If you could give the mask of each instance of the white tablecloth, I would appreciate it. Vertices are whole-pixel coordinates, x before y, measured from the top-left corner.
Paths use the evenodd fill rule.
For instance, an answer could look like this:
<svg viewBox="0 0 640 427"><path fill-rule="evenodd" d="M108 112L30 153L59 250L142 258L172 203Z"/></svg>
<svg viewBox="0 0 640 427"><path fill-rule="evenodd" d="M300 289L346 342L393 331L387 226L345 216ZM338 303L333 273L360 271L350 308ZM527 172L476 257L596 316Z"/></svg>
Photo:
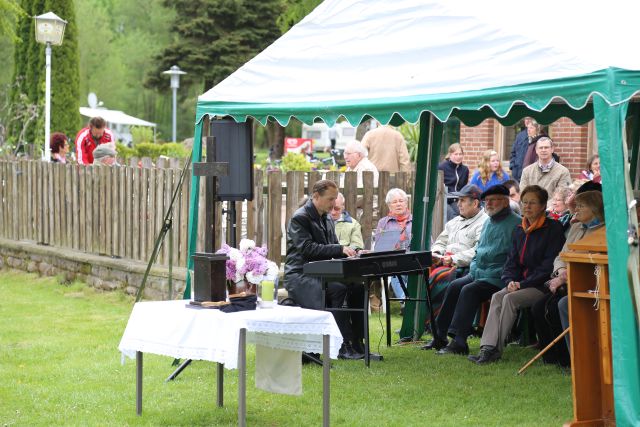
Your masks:
<svg viewBox="0 0 640 427"><path fill-rule="evenodd" d="M247 331L247 342L273 348L318 353L322 353L322 335L330 335L330 357L336 359L343 340L332 313L295 307L277 306L271 309L261 309L231 313L223 313L216 309L186 308L187 300L169 301L140 302L135 305L118 348L126 356L134 358L137 351L162 355L183 359L206 360L224 364L227 369L237 369L238 357L239 331L244 327Z"/></svg>

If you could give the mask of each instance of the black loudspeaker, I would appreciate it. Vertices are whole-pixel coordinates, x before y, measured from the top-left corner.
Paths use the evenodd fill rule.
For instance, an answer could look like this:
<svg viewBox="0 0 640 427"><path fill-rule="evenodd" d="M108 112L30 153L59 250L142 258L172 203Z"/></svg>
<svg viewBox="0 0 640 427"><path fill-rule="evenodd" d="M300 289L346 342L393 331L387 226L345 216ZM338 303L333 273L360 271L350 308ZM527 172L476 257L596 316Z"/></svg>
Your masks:
<svg viewBox="0 0 640 427"><path fill-rule="evenodd" d="M220 120L212 119L210 123L210 136L215 136L215 162L229 162L229 176L219 176L217 198L221 201L232 201L253 200L253 135L251 123L237 123L232 120Z"/></svg>

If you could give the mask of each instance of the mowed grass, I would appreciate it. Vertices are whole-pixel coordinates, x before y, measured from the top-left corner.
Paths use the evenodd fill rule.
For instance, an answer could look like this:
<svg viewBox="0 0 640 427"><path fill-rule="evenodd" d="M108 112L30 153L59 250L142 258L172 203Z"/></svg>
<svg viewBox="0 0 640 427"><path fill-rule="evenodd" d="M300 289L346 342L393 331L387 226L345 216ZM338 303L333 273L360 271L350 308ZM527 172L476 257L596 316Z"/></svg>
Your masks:
<svg viewBox="0 0 640 427"><path fill-rule="evenodd" d="M57 280L9 270L0 271L0 426L79 425L85 426L160 425L237 425L237 371L225 371L225 407L215 407L215 363L194 361L174 382L164 383L165 378L174 370L171 358L148 354L144 356L143 416L135 416L135 361L127 359L123 366L117 349L134 301L120 293L99 293L81 283L59 284ZM432 352L420 351L415 344L386 347L382 336L383 318L374 313L371 318L372 350L382 353L385 359L366 368L362 362L334 361L331 373L331 425L340 426L557 426L572 418L571 381L566 371L537 362L524 375L516 376L517 370L536 352L516 345L508 348L502 361L489 366L476 366L462 357L437 356ZM303 366L303 395L298 397L272 394L255 389L253 385L254 348L249 346L247 423L254 426L321 426L322 383L320 366ZM400 318L395 314L393 329L400 327ZM472 352L478 350L478 339L472 339Z"/></svg>

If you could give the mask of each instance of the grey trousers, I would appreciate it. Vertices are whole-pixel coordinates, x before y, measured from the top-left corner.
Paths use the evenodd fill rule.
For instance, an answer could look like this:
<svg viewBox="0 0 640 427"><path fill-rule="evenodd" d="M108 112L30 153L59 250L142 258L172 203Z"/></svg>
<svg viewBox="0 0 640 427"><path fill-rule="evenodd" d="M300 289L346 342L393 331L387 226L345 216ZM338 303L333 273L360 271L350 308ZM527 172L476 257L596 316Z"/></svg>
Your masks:
<svg viewBox="0 0 640 427"><path fill-rule="evenodd" d="M537 301L544 296L544 292L536 288L525 288L509 293L505 287L504 289L492 295L490 307L481 340L481 346L495 346L501 353L503 349L505 341L515 322L518 309L532 306Z"/></svg>

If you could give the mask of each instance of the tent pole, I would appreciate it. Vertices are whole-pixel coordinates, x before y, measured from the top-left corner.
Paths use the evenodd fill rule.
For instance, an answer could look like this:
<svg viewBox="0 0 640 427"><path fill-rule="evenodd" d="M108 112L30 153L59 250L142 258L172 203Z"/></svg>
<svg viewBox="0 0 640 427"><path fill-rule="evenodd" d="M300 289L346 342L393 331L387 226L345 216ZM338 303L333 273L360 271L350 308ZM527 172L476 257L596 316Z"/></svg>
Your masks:
<svg viewBox="0 0 640 427"><path fill-rule="evenodd" d="M624 173L619 173L621 163L626 164L623 136L624 120L627 104L611 106L599 96L594 96L594 111L601 164L609 266L609 282L613 285L610 290L611 314L611 328L613 361L615 416L618 425L637 425L637 410L640 406L640 345L639 329L633 299L633 290L629 275L631 268L637 270L637 247L630 247L626 238L629 224L629 213L627 209L627 188L630 183ZM635 251L634 256L630 258L630 250ZM612 76L611 81L617 80Z"/></svg>
<svg viewBox="0 0 640 427"><path fill-rule="evenodd" d="M430 176L428 167L424 167L430 164L433 153L432 145L433 141L433 133L434 119L433 115L429 114L428 123L424 123L424 113L420 121L419 149L418 151L419 159L423 161L422 148L426 142L426 156L424 159L424 164L420 165L421 174L418 176L424 176L424 186L421 190L421 198L415 197L414 204L420 204L420 213L421 219L428 218L431 216L428 211L429 201ZM422 334L424 327L424 314L422 314L422 304L417 301L414 305L413 318L413 340L417 341ZM428 238L427 233L429 221L427 220L426 228L424 220L420 221L413 221L414 225L417 222L421 223L419 238L419 251L431 246ZM421 275L415 278L416 284L416 294L417 298L422 298L422 294L426 294L426 287L429 283L425 283L424 276ZM423 139L423 133L426 135ZM416 190L416 196L419 194Z"/></svg>
<svg viewBox="0 0 640 427"><path fill-rule="evenodd" d="M198 218L199 186L199 177L192 174L189 200L188 235L187 271L193 269L193 264L192 255L196 249ZM195 126L191 163L201 162L202 158L202 131L204 120L208 120L208 116L204 116ZM191 275L187 273L185 290L183 295L183 299L190 299L191 291Z"/></svg>
<svg viewBox="0 0 640 427"><path fill-rule="evenodd" d="M638 169L640 166L640 156L638 152L640 148L640 103L629 104L631 123L630 143L632 156L630 166L630 177L633 189L638 189L640 185L640 173L638 173Z"/></svg>
<svg viewBox="0 0 640 427"><path fill-rule="evenodd" d="M437 181L437 167L442 139L442 124L428 112L423 112L420 118L420 127L416 174L416 184L414 189L413 202L412 241L411 250L428 250L430 246L431 220L435 197ZM405 314L400 334L402 338L411 337L416 341L422 334L424 330L425 305L417 302L409 301L405 308ZM409 295L414 295L422 300L426 294L426 284L422 276L409 276Z"/></svg>

